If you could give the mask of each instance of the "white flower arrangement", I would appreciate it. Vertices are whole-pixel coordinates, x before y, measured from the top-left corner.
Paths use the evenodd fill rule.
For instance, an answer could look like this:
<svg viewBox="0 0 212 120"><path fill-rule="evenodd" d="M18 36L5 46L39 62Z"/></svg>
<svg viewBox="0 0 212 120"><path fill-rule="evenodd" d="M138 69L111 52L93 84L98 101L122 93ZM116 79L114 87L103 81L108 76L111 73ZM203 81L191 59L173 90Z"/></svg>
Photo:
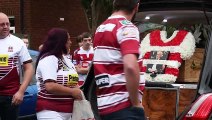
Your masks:
<svg viewBox="0 0 212 120"><path fill-rule="evenodd" d="M140 57L144 57L144 56L147 52L156 51L168 51L171 53L179 53L181 58L181 59L185 60L190 58L193 54L195 50L195 39L192 33L188 32L187 33L181 43L177 46L167 45L169 46L159 46L161 45L156 46L152 46L150 43L150 34L152 33L147 34L145 38L141 41L140 48L140 53L142 56ZM152 74L148 73L145 73L145 78L147 81L158 82L171 82L171 83L176 81L177 77L171 74L158 74L154 77L150 76ZM174 68L179 70L181 63L177 62L173 60L166 60L166 62L162 61L155 61L155 63L148 59L143 59L143 66L146 66L149 61L150 63L150 61L155 64L158 64L158 62L167 65L168 68ZM160 39L164 42L162 43L166 43L172 40L176 37L179 31L174 31L173 35L168 39L166 39L167 35L166 31L160 31L160 36L156 36L162 38Z"/></svg>
<svg viewBox="0 0 212 120"><path fill-rule="evenodd" d="M147 81L156 82L163 82L172 83L176 81L177 77L173 75L169 74L159 74L155 77L154 78L149 75L151 74L144 73L144 76Z"/></svg>
<svg viewBox="0 0 212 120"><path fill-rule="evenodd" d="M146 35L146 37L141 41L140 48L140 52L143 57L147 52L154 51L170 51L170 53L179 53L181 54L181 58L184 60L189 59L193 54L195 50L195 40L193 35L189 32L188 33L185 37L182 43L178 46L151 46L150 43L150 33ZM159 34L162 36L163 36L167 35L164 33L167 31L163 31ZM175 31L171 38L175 37L173 36L175 35L176 37L176 33L179 31ZM167 39L163 39L162 38L163 42L169 42L165 40ZM171 40L170 38L169 40Z"/></svg>

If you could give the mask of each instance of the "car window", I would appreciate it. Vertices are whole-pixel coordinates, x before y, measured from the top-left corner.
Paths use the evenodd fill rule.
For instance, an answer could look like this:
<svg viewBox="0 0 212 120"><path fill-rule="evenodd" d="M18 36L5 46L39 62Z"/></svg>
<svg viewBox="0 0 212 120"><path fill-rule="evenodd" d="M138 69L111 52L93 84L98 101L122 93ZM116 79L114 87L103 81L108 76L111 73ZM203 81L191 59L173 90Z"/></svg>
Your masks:
<svg viewBox="0 0 212 120"><path fill-rule="evenodd" d="M29 50L29 52L33 62L32 61L33 67L34 71L35 70L35 66L36 62L39 52L34 50ZM37 82L35 77L35 73L33 73L33 75L32 79L30 83L30 85L33 85L37 83L35 82ZM20 68L22 68L20 72L20 83L24 82L23 81L23 67Z"/></svg>
<svg viewBox="0 0 212 120"><path fill-rule="evenodd" d="M205 32L212 30L212 27L208 25L208 24L212 23L212 12L205 12L196 10L197 11L191 10L168 10L166 11L142 11L137 13L134 21L137 25L141 34L142 34L141 39L144 37L145 37L145 33L149 33L150 31L158 29L167 31L168 37L174 30L178 30L181 29L187 30L193 33L197 39L196 40L197 43L204 41L207 36Z"/></svg>
<svg viewBox="0 0 212 120"><path fill-rule="evenodd" d="M35 71L35 66L37 58L37 57L38 56L34 55L32 57L31 55L33 62L33 68ZM35 84L36 84L36 82L35 73L34 73L32 78L32 82L31 80L30 85Z"/></svg>

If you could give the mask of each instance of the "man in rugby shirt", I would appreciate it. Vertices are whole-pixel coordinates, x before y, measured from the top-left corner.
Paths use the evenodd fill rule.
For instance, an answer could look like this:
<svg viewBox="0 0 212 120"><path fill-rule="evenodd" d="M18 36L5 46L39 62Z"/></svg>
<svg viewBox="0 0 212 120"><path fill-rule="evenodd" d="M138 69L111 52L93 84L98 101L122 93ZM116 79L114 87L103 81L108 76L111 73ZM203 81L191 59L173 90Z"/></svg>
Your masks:
<svg viewBox="0 0 212 120"><path fill-rule="evenodd" d="M22 40L9 33L10 29L10 25L9 20L7 15L1 12L0 13L0 119L3 120L16 120L18 116L18 107L23 100L24 94L25 91L32 78L33 72L32 60L26 47L26 46ZM20 78L19 74L20 68L20 64L23 65L24 71L23 83L20 86Z"/></svg>
<svg viewBox="0 0 212 120"><path fill-rule="evenodd" d="M100 115L102 120L145 120L144 110L142 104L139 90L143 91L144 85L144 80L140 74L138 61L139 51L139 32L136 26L133 25L131 21L133 17L138 10L139 4L139 0L114 0L113 5L114 10L111 16L98 27L95 34L94 39L94 57L93 61L94 65L94 70L96 83L98 87L97 95L98 107Z"/></svg>
<svg viewBox="0 0 212 120"><path fill-rule="evenodd" d="M91 62L93 58L93 54L94 52L92 44L92 37L90 33L86 32L85 32L81 34L82 46L77 49L74 53L73 60L76 67L77 72L79 75L79 85L81 86L83 84L88 72L90 65Z"/></svg>

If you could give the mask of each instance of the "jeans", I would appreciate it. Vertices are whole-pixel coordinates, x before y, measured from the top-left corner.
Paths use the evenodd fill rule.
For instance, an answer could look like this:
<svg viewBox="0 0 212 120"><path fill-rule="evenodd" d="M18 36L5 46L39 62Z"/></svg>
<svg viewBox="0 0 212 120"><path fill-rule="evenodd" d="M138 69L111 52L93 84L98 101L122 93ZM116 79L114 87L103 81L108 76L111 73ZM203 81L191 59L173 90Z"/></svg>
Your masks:
<svg viewBox="0 0 212 120"><path fill-rule="evenodd" d="M135 107L129 107L124 109L123 109L110 114L104 115L101 116L101 120L146 120L145 117L144 109L143 108Z"/></svg>
<svg viewBox="0 0 212 120"><path fill-rule="evenodd" d="M18 106L15 105L11 105L12 97L13 96L1 96L0 94L0 120L17 120L18 116Z"/></svg>

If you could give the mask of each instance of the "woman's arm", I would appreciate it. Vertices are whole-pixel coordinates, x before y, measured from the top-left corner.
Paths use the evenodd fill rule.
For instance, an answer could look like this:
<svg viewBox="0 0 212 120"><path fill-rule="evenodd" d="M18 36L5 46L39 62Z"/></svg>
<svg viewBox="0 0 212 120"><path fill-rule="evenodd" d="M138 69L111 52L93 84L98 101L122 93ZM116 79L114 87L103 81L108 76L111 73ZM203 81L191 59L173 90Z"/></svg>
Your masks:
<svg viewBox="0 0 212 120"><path fill-rule="evenodd" d="M54 82L46 82L45 85L46 90L50 93L58 95L70 95L74 97L76 99L82 99L81 90L80 91L79 87L71 88L58 84Z"/></svg>

